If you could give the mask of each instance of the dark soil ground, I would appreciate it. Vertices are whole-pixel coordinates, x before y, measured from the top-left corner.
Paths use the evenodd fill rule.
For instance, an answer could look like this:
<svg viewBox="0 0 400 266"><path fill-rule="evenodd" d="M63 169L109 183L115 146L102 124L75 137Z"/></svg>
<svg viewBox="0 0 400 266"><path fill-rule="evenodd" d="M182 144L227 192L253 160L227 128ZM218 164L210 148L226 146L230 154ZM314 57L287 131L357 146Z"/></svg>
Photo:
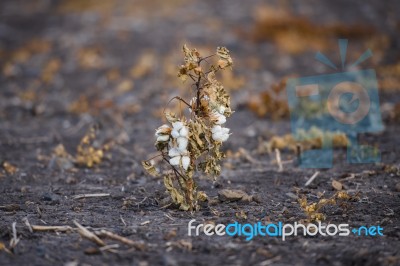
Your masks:
<svg viewBox="0 0 400 266"><path fill-rule="evenodd" d="M257 22L256 11L266 5L273 8L290 9L293 13L307 17L314 24L337 22L346 24L362 23L387 36L385 46L376 45L375 60L362 66L375 68L399 62L399 4L395 1L308 1L306 5L295 1L262 3L258 1L22 1L9 0L0 2L0 161L10 163L18 168L17 173L0 172L0 241L8 248L12 233L12 223L16 222L17 235L20 240L10 254L0 249L0 265L400 265L400 187L399 122L389 107L400 101L399 84L390 90L381 90L381 105L384 112L385 132L363 136L363 141L379 146L382 158L380 164L346 164L345 150L335 150L334 167L322 171L309 187L304 184L318 169L302 169L296 166L295 154L283 149L284 170L279 173L274 154L257 154L261 140L268 140L271 136L291 133L289 120L258 117L246 107L246 101L287 75L312 75L331 71L312 59L316 50L312 48L296 53L281 49L276 42L269 40L254 40L251 36ZM180 211L166 206L167 198L162 179L146 176L139 162L154 155L154 129L162 124L161 111L168 99L182 92L185 86L176 80L176 68L181 62L180 46L185 42L209 52L221 45L229 47L235 62L234 75L221 80L231 91L235 113L227 124L233 133L224 149L232 154L225 160L222 175L214 182L200 177L199 189L206 192L211 202L195 213ZM187 222L194 218L199 222L228 223L236 220L244 223L275 222L291 223L307 218L296 199L302 195L314 202L322 192L327 198L335 193L331 180L339 180L350 195L358 195L358 200L346 202L345 206L336 206L324 208L325 223L348 223L351 227L378 225L384 227L384 236L370 237L351 235L347 237L291 237L284 241L278 238L259 237L247 242L243 237L188 237ZM118 142L108 154L112 156L93 168L77 167L68 170L52 156L54 147L62 143L70 154L74 154L81 138L93 123L101 123L100 136L103 140L111 139ZM120 244L111 250L99 251L96 244L82 237L76 232L31 232L25 223L26 219L33 225L67 225L75 228L74 220L92 231L105 229L143 244L143 249L132 248L111 239L104 239L107 244ZM216 199L220 189L239 189L258 197L257 202L221 202ZM353 58L363 53L363 40L349 38L349 56ZM74 194L109 193L106 197L74 199ZM332 58L337 57L336 40L332 38L333 48L324 50ZM235 155L239 148L244 148L251 156ZM143 55L148 55L149 66L140 61Z"/></svg>

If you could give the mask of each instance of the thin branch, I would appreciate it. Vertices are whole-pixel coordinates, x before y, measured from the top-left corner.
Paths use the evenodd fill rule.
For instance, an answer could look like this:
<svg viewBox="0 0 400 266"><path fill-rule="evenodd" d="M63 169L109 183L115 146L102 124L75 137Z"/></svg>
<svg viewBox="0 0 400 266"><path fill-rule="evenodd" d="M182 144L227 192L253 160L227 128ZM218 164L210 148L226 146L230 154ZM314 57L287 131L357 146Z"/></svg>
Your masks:
<svg viewBox="0 0 400 266"><path fill-rule="evenodd" d="M165 157L162 158L171 166L175 173L182 177L182 178L186 179L184 175L183 175L172 165L170 163Z"/></svg>
<svg viewBox="0 0 400 266"><path fill-rule="evenodd" d="M30 225L30 227L33 231L55 231L60 232L73 231L73 228L69 226L50 226L34 225ZM30 228L29 227L27 224L28 228Z"/></svg>
<svg viewBox="0 0 400 266"><path fill-rule="evenodd" d="M143 250L145 249L145 245L143 243L137 242L134 241L125 237L121 236L109 231L103 229L98 232L95 233L99 236L109 237L108 238L119 241L122 243L135 248L139 250Z"/></svg>
<svg viewBox="0 0 400 266"><path fill-rule="evenodd" d="M73 223L77 226L79 234L83 237L88 239L89 240L93 241L95 243L100 246L104 246L106 245L98 236L91 232L87 229L81 225L76 221L74 219Z"/></svg>
<svg viewBox="0 0 400 266"><path fill-rule="evenodd" d="M199 59L198 63L200 64L202 61L212 57L216 55L217 54L213 54L208 56L207 56Z"/></svg>
<svg viewBox="0 0 400 266"><path fill-rule="evenodd" d="M193 75L189 73L188 76L195 82L196 81L194 76Z"/></svg>
<svg viewBox="0 0 400 266"><path fill-rule="evenodd" d="M319 171L316 171L308 180L305 184L305 187L309 186L319 174Z"/></svg>
<svg viewBox="0 0 400 266"><path fill-rule="evenodd" d="M11 238L10 243L9 245L11 250L12 250L16 247L20 240L17 236L16 223L17 222L13 222L12 225L12 240Z"/></svg>
<svg viewBox="0 0 400 266"><path fill-rule="evenodd" d="M278 172L282 172L283 171L283 167L280 153L279 149L275 149L276 161L278 165Z"/></svg>
<svg viewBox="0 0 400 266"><path fill-rule="evenodd" d="M189 107L191 107L184 99L178 96L176 96L174 97L168 101L168 102L165 107L163 111L164 114L166 109L170 103L171 102L175 99L177 99L184 103Z"/></svg>
<svg viewBox="0 0 400 266"><path fill-rule="evenodd" d="M72 199L80 199L85 198L102 197L106 197L110 196L110 193L96 193L92 194L81 194L73 196Z"/></svg>

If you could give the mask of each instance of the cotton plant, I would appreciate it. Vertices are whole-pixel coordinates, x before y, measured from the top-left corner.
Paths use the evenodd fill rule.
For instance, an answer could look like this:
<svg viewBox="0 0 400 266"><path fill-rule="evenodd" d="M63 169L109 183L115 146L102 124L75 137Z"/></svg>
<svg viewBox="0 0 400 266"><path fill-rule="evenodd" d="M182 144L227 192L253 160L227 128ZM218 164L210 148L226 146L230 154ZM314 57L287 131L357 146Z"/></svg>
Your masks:
<svg viewBox="0 0 400 266"><path fill-rule="evenodd" d="M215 177L219 175L221 171L220 163L224 156L220 149L223 143L228 140L231 134L230 129L224 126L228 118L232 113L230 105L230 98L221 83L216 80L216 72L232 67L233 62L226 47L218 47L215 54L204 57L195 49L189 49L185 44L183 48L184 64L179 67L178 76L183 82L191 80L195 88L195 94L190 101L186 101L180 97L173 98L182 102L189 111L189 117L179 116L170 112L164 112L168 124L163 125L156 129L155 136L156 140L155 146L164 161L170 168L163 172L165 186L174 204L183 210L197 210L199 201L207 200L205 193L197 190L195 179L195 173L203 172L207 175ZM149 160L141 162L143 166L150 175L160 175L154 164Z"/></svg>

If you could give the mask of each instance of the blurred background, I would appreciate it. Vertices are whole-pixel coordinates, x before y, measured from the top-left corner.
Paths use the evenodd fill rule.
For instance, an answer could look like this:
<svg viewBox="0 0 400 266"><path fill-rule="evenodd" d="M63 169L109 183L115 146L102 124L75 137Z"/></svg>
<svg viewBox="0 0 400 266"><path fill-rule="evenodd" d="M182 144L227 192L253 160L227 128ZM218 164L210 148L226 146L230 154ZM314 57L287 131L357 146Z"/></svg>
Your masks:
<svg viewBox="0 0 400 266"><path fill-rule="evenodd" d="M400 5L395 1L284 1L232 0L228 1L158 0L149 1L105 0L67 0L63 1L35 0L29 1L3 0L0 5L0 143L4 149L10 145L25 144L8 151L8 157L18 156L23 150L36 151L24 155L35 157L44 150L48 153L58 143L64 143L69 151L73 151L89 125L95 122L101 123L105 139L114 139L137 160L142 159L152 150L154 129L162 123L162 112L167 101L178 94L187 98L192 92L189 84L182 84L177 77L177 68L182 62L181 46L185 43L200 50L203 55L211 54L217 46L227 46L235 62L233 71L224 71L219 78L232 95L233 107L237 112L228 123L235 135L227 146L231 149L246 145L251 149L260 144L255 137L267 138L275 134L290 133L285 88L286 78L337 72L314 59L315 52L321 51L336 64L341 65L337 38L350 39L346 62L352 63L368 48L372 50L374 56L357 67L361 69L374 68L377 72L385 121L389 123L399 122L400 42ZM30 141L41 145L29 146Z"/></svg>
<svg viewBox="0 0 400 266"><path fill-rule="evenodd" d="M124 259L126 265L166 265L215 264L244 265L264 261L261 265L270 265L280 260L292 266L297 255L296 263L307 265L399 265L399 168L400 73L400 2L396 0L321 1L201 0L0 0L0 242L0 264L53 264L78 265L78 261L90 264L117 264ZM167 208L169 199L161 178L152 178L145 174L139 162L154 156L154 130L165 122L162 113L170 99L179 95L188 101L194 93L190 83L182 83L176 75L183 60L182 47L185 43L205 56L214 53L217 46L227 46L234 61L233 70L222 71L217 78L232 95L232 109L236 111L226 124L233 134L223 146L228 156L223 163L221 178L214 182L199 177L199 190L204 190L210 198L209 206L196 213L187 213ZM361 140L379 148L383 164L346 164L347 139L341 135L333 136L336 157L333 168L319 172L314 169L302 169L296 166L297 143L292 139L285 88L287 78L328 74L359 69L374 69L377 74L385 132L367 135ZM297 200L301 195L313 200L332 195L338 190L353 193L361 200L347 204L349 211L329 211L328 222L385 226L385 238L297 238L290 242L264 238L249 242L239 238L192 238L187 236L187 222L194 217L202 221L227 223L232 220L294 222L306 217ZM127 250L113 255L93 248L94 244L81 239L77 233L30 232L25 224L73 226L72 219L92 228L107 228L118 234L149 243L147 251ZM250 203L218 201L218 189L240 189L260 199ZM346 68L335 70L313 59L318 51L323 53L336 65L341 66L338 38L348 38ZM11 228L13 222L17 222L18 237L22 239L17 247L12 247L15 257L3 252L10 239L15 240ZM303 148L320 145L325 133L317 129L312 132L316 142L304 143ZM74 196L89 193L111 193L107 197L77 200ZM356 67L349 68L368 48L374 55ZM175 111L180 109L173 102L167 106ZM84 256L97 252L103 256Z"/></svg>

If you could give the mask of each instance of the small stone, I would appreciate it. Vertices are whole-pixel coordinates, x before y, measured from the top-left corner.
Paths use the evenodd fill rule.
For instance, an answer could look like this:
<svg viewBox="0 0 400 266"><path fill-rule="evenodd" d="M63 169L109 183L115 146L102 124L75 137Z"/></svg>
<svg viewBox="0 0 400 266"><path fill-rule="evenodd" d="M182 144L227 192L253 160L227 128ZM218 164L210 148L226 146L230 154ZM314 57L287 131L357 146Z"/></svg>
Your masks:
<svg viewBox="0 0 400 266"><path fill-rule="evenodd" d="M47 192L43 194L41 200L44 201L48 201L54 203L59 203L61 198L59 195L53 193Z"/></svg>
<svg viewBox="0 0 400 266"><path fill-rule="evenodd" d="M396 184L395 187L395 191L400 192L400 182Z"/></svg>
<svg viewBox="0 0 400 266"><path fill-rule="evenodd" d="M247 193L241 190L233 190L227 189L223 189L218 192L218 194L219 200L223 202L228 201L240 201L251 202L253 199L253 197L248 195Z"/></svg>

